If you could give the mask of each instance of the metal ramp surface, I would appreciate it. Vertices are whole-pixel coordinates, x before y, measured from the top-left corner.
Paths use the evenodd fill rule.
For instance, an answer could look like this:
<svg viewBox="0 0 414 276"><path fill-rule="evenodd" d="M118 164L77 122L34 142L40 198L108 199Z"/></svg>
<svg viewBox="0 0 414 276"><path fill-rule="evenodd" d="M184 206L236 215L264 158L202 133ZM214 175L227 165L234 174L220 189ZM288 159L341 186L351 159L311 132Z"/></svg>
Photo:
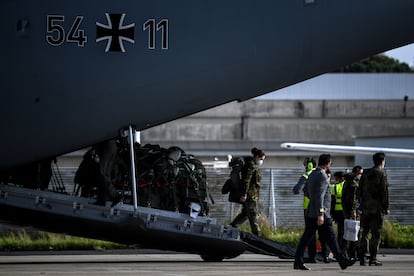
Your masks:
<svg viewBox="0 0 414 276"><path fill-rule="evenodd" d="M110 201L105 206L95 205L94 200L50 192L23 188L0 184L0 221L20 225L31 226L42 230L110 241L126 244L133 244L148 248L177 251L198 254L205 260L219 260L236 257L245 251L247 246L240 238L240 230L234 227L217 224L215 218L203 217L192 217L186 214L144 207L139 207L135 210L131 205L118 203L113 207Z"/></svg>
<svg viewBox="0 0 414 276"><path fill-rule="evenodd" d="M295 254L295 249L288 245L261 237L245 232L241 232L241 238L248 246L247 250L254 253L275 256L285 259L289 259L294 258Z"/></svg>
<svg viewBox="0 0 414 276"><path fill-rule="evenodd" d="M139 207L135 211L132 205L118 203L114 207L110 203L104 206L95 205L91 199L72 196L46 191L41 191L0 184L0 220L14 224L31 226L43 230L128 244L134 244L149 248L178 251L199 254L205 261L220 261L227 258L234 258L246 251L283 258L292 258L295 253L294 249L287 245L250 234L233 227L217 224L216 219L207 217L198 217L194 218L186 214L143 207Z"/></svg>

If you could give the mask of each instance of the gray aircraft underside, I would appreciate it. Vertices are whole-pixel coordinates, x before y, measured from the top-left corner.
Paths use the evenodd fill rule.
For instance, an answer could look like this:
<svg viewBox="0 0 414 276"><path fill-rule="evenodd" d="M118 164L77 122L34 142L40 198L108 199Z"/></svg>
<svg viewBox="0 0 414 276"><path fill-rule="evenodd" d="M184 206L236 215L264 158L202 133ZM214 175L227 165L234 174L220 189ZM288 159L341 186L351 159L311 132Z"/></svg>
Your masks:
<svg viewBox="0 0 414 276"><path fill-rule="evenodd" d="M2 36L0 49L1 61L0 87L1 95L0 119L2 128L0 169L63 154L117 136L120 128L132 125L141 130L234 100L245 100L293 84L369 56L414 42L414 1L402 0L229 0L182 0L178 1L164 0L141 1L89 0L41 0L37 1L3 0L0 5L3 12L0 29Z"/></svg>

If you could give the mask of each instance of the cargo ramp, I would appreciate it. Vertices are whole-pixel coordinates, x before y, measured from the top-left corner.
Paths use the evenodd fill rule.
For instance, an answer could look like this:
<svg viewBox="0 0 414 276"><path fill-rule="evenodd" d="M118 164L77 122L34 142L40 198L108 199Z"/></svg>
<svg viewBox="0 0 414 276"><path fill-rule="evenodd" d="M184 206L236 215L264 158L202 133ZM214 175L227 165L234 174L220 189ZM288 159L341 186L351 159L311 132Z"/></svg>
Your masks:
<svg viewBox="0 0 414 276"><path fill-rule="evenodd" d="M295 249L288 245L275 241L271 240L242 231L240 236L243 241L247 244L247 250L254 253L266 255L275 256L285 259L293 259L295 255Z"/></svg>
<svg viewBox="0 0 414 276"><path fill-rule="evenodd" d="M133 244L148 248L177 251L198 254L206 261L219 261L236 257L246 251L262 254L287 258L292 257L294 253L293 249L289 246L247 233L240 231L238 228L217 224L215 218L201 217L194 218L186 214L144 207L139 207L136 211L131 205L123 204L100 206L93 203L90 199L77 197L46 191L42 191L0 184L0 220L17 225L31 226L41 230L78 236L106 240L126 244Z"/></svg>

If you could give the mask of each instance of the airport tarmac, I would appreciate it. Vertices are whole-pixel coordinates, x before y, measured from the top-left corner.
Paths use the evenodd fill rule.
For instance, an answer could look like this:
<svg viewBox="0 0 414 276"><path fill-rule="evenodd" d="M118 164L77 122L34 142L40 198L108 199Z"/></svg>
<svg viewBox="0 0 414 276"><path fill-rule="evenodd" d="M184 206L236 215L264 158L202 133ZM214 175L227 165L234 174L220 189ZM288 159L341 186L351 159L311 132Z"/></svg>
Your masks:
<svg viewBox="0 0 414 276"><path fill-rule="evenodd" d="M0 275L57 275L61 276L70 275L86 275L90 276L119 275L179 276L196 275L202 276L213 275L239 276L248 275L258 276L263 275L305 275L309 276L352 275L370 275L375 276L396 275L400 276L414 275L414 254L402 253L382 254L379 258L383 263L382 267L362 266L358 263L342 271L336 262L327 264L323 263L310 264L312 271L299 271L293 269L293 260L281 259L274 257L247 253L233 259L225 260L221 262L205 262L197 255L166 252L158 253L135 253L131 251L118 253L75 252L53 253L30 253L8 254L3 252L0 257Z"/></svg>

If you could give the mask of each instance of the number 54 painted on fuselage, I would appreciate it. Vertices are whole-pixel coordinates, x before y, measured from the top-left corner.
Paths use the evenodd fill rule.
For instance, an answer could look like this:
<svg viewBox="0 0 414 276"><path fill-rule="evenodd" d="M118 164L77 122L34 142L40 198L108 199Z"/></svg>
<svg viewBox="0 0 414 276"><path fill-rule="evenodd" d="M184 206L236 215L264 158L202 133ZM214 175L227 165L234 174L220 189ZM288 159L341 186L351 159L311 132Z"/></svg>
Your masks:
<svg viewBox="0 0 414 276"><path fill-rule="evenodd" d="M106 52L126 52L123 41L126 41L132 44L135 44L135 23L124 25L126 14L105 13L107 23L106 25L96 21L96 29L95 40L96 42L107 41ZM83 47L88 41L88 37L81 25L84 18L84 16L78 15L73 21L68 31L66 30L63 24L65 21L65 15L47 15L46 34L46 40L50 46L59 46L66 42L67 43L74 43L79 47ZM169 32L169 23L168 19L162 19L158 22L154 19L147 19L142 25L141 31L147 32L147 49L156 49L157 41L157 32L161 32L160 41L162 51L163 50L168 50L169 46L168 36Z"/></svg>
<svg viewBox="0 0 414 276"><path fill-rule="evenodd" d="M335 69L363 58L414 42L414 1L400 0L225 0L154 0L150 1L130 0L119 1L111 0L38 0L5 0L0 2L0 8L4 13L0 20L0 58L1 62L0 87L1 98L0 123L4 134L0 136L0 170L70 152L117 136L119 129L131 124L142 130L234 100L244 100L276 90Z"/></svg>

